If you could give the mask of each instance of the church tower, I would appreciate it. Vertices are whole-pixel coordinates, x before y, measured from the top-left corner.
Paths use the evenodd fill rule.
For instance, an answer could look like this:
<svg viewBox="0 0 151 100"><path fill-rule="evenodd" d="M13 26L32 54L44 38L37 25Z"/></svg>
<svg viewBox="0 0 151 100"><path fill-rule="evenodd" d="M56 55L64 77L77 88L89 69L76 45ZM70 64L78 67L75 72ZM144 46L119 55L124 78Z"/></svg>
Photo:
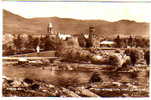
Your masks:
<svg viewBox="0 0 151 100"><path fill-rule="evenodd" d="M48 22L47 32L48 34L52 34L52 26L53 28L51 21L49 24Z"/></svg>

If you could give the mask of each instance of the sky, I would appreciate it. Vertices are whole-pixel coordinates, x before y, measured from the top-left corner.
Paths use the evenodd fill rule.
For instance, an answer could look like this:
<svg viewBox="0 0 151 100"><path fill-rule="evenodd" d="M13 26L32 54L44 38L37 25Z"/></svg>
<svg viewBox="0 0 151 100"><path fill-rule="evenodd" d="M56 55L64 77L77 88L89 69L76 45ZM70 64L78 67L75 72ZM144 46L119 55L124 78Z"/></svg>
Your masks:
<svg viewBox="0 0 151 100"><path fill-rule="evenodd" d="M136 2L134 1L139 2L145 2L143 1L147 2L145 1L151 1L151 0L1 0L4 1L119 1L117 2L122 1L131 2L129 1Z"/></svg>
<svg viewBox="0 0 151 100"><path fill-rule="evenodd" d="M41 17L51 17L55 16L63 18L67 18L86 19L98 19L110 21L117 21L122 19L135 20L133 21L144 22L151 22L151 16L150 12L151 8L151 3L114 3L90 2L3 2L2 7L2 8L11 12L22 16L26 18Z"/></svg>

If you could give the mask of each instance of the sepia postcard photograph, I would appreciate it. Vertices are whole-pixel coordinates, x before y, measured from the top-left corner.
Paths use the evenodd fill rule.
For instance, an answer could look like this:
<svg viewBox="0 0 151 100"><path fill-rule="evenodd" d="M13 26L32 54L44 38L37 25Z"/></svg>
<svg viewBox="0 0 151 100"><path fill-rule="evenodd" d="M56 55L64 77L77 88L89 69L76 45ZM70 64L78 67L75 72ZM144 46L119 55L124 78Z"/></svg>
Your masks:
<svg viewBox="0 0 151 100"><path fill-rule="evenodd" d="M3 29L2 38L2 95L4 97L51 97L64 98L68 97L77 98L91 97L98 98L120 97L129 98L133 97L138 98L149 98L149 81L150 49L150 44L149 27L151 20L151 16L148 11L151 9L151 4L141 3L112 3L90 2L17 2L2 2L2 13L3 21L2 25Z"/></svg>

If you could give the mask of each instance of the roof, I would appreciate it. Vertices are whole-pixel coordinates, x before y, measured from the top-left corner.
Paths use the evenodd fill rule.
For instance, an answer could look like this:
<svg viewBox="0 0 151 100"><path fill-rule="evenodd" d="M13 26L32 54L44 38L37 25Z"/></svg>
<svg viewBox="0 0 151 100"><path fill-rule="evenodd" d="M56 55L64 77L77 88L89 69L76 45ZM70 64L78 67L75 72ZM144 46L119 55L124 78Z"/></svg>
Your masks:
<svg viewBox="0 0 151 100"><path fill-rule="evenodd" d="M103 41L99 44L114 44L116 42L112 41Z"/></svg>

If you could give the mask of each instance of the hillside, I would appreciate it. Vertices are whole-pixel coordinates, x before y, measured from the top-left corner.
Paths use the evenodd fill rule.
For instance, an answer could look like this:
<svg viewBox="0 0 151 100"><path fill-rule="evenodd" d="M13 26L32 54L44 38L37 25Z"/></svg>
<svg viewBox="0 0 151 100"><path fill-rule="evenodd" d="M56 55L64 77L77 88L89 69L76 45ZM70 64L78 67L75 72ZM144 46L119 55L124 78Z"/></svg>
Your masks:
<svg viewBox="0 0 151 100"><path fill-rule="evenodd" d="M18 33L37 34L42 34L47 32L47 24L50 22L52 22L54 29L55 30L58 32L73 34L86 33L88 32L88 26L91 25L95 26L95 33L98 35L105 36L121 34L122 35L128 35L132 34L137 35L143 35L148 36L149 34L149 24L144 22L145 23L139 23L134 21L126 20L122 20L115 22L110 22L102 20L82 20L67 18L52 17L40 18L35 18L27 19L20 16L12 13L5 10L3 10L3 20L4 18L3 24L4 28L3 26L4 35L6 33L18 34Z"/></svg>

